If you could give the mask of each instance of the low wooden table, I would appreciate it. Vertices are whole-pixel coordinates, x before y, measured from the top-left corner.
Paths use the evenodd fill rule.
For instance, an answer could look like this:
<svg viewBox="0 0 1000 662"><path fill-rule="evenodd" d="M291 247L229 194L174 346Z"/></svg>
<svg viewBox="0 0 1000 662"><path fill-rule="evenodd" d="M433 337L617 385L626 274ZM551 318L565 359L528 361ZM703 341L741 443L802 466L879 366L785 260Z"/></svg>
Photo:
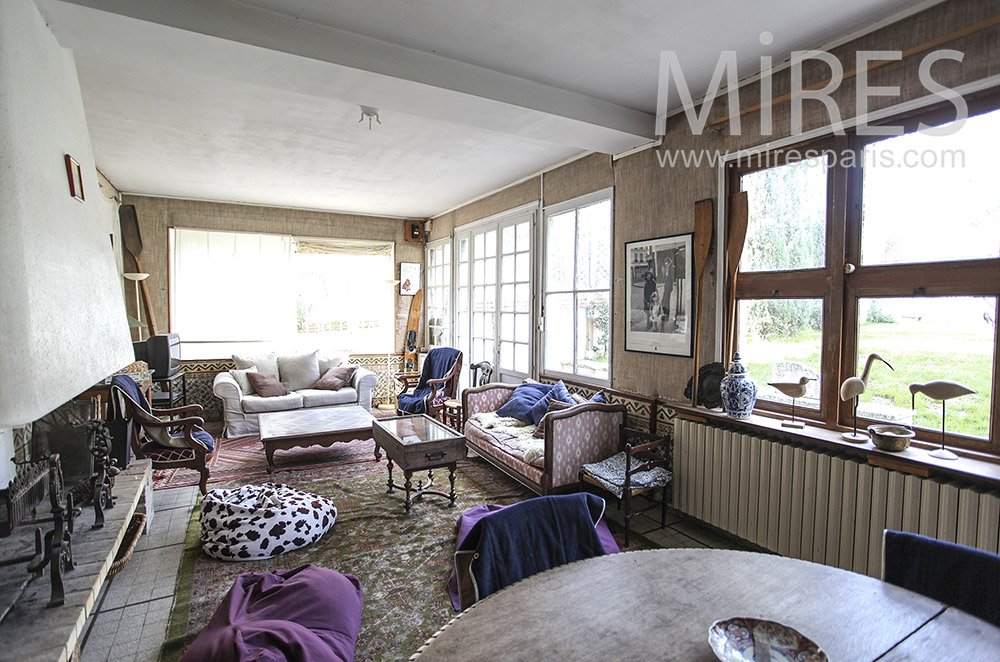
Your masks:
<svg viewBox="0 0 1000 662"><path fill-rule="evenodd" d="M373 416L368 411L358 405L341 405L323 408L307 408L290 411L263 413L259 415L260 437L265 450L269 474L274 472L275 467L273 459L275 450L289 450L296 447L307 447L315 445L329 447L334 443L371 438ZM376 460L381 457L376 447Z"/></svg>
<svg viewBox="0 0 1000 662"><path fill-rule="evenodd" d="M496 658L501 653L504 660L567 659L581 662L623 659L717 662L708 642L709 629L714 621L743 616L772 620L794 628L820 646L833 662L869 662L875 660L929 660L1000 661L1000 628L927 597L866 576L818 564L773 555L723 550L666 549L607 555L561 566L518 582L476 603L432 637L411 660L423 661Z"/></svg>
<svg viewBox="0 0 1000 662"><path fill-rule="evenodd" d="M456 462L467 457L465 437L449 427L424 414L373 420L372 433L376 444L375 455L380 458L380 447L386 451L388 462L388 493L398 488L405 491L404 509L408 513L413 501L421 498L426 494L440 495L450 499L451 505L455 505L456 498L455 485ZM450 493L428 489L433 486L433 468L449 468ZM428 469L428 482L419 481L411 496L413 472ZM393 479L393 465L394 461L404 471L404 485L396 484Z"/></svg>

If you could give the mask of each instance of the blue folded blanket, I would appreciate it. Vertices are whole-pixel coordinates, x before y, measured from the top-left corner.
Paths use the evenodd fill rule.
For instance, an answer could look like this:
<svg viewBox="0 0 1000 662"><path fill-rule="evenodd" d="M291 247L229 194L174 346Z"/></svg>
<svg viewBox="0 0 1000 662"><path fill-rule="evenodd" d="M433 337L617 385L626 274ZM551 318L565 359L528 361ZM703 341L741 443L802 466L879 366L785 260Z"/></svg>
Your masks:
<svg viewBox="0 0 1000 662"><path fill-rule="evenodd" d="M568 495L541 497L522 502L491 514L477 522L460 546L459 551L475 550L477 556L472 565L480 599L522 579L557 566L605 554L604 548L595 528L603 513L605 505L604 500L592 494L581 493Z"/></svg>

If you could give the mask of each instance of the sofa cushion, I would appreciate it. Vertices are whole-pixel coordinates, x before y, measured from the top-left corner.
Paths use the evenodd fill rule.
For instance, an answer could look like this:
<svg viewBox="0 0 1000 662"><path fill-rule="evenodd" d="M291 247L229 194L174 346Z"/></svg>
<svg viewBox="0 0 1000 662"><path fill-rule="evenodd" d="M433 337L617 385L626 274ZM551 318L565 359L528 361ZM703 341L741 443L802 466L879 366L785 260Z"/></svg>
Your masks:
<svg viewBox="0 0 1000 662"><path fill-rule="evenodd" d="M345 387L336 391L317 389L303 389L296 392L302 397L303 407L315 407L344 404L357 404L358 396L356 389L352 387Z"/></svg>
<svg viewBox="0 0 1000 662"><path fill-rule="evenodd" d="M343 366L333 367L326 371L310 388L316 389L337 391L342 388L351 381L358 366L344 365Z"/></svg>
<svg viewBox="0 0 1000 662"><path fill-rule="evenodd" d="M571 404L574 402L572 396L562 380L553 385L552 389L537 402L532 407L529 411L530 422L537 425L545 415L548 409L548 403L552 401L559 401Z"/></svg>
<svg viewBox="0 0 1000 662"><path fill-rule="evenodd" d="M536 383L523 383L518 385L507 401L497 412L498 416L516 418L526 423L538 424L531 418L531 409L546 395L553 389L555 385Z"/></svg>
<svg viewBox="0 0 1000 662"><path fill-rule="evenodd" d="M245 413L255 413L290 410L303 407L303 397L299 393L294 392L284 396L264 397L257 395L245 396L242 401L242 406Z"/></svg>
<svg viewBox="0 0 1000 662"><path fill-rule="evenodd" d="M533 434L534 437L539 438L544 438L545 422L548 413L554 411L560 411L576 405L558 400L550 400L547 408L546 415L540 419Z"/></svg>
<svg viewBox="0 0 1000 662"><path fill-rule="evenodd" d="M604 390L599 390L595 395L590 398L589 402L597 403L602 404L607 404L608 402L606 394Z"/></svg>
<svg viewBox="0 0 1000 662"><path fill-rule="evenodd" d="M280 380L290 391L294 391L305 388L310 388L320 377L318 358L318 350L311 353L278 357L277 362Z"/></svg>
<svg viewBox="0 0 1000 662"><path fill-rule="evenodd" d="M275 377L279 377L279 374L276 355L272 352L254 356L233 354L232 359L237 369L247 369L252 367L256 367L258 372L264 374L269 374Z"/></svg>
<svg viewBox="0 0 1000 662"><path fill-rule="evenodd" d="M347 364L350 357L350 352L346 350L341 350L322 353L318 357L319 369L320 375L325 374L331 368Z"/></svg>
<svg viewBox="0 0 1000 662"><path fill-rule="evenodd" d="M263 397L274 397L286 395L290 392L283 383L279 382L277 377L267 374L251 372L246 372L247 376L257 394Z"/></svg>
<svg viewBox="0 0 1000 662"><path fill-rule="evenodd" d="M255 393L253 386L248 377L246 376L248 372L257 372L256 366L252 366L245 369L237 369L228 371L230 374L239 385L243 395L251 395Z"/></svg>

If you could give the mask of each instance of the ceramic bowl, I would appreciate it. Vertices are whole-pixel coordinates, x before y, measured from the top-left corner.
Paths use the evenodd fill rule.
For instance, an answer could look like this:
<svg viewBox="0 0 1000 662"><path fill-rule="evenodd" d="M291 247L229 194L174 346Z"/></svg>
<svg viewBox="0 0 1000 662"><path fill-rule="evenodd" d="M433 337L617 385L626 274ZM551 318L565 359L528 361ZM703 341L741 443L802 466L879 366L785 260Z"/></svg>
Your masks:
<svg viewBox="0 0 1000 662"><path fill-rule="evenodd" d="M732 618L715 622L709 630L709 644L720 661L727 662L754 662L760 658L772 662L829 662L827 655L812 641L793 629L776 622L752 618ZM755 646L759 643L764 648L762 653L755 652Z"/></svg>
<svg viewBox="0 0 1000 662"><path fill-rule="evenodd" d="M882 450L896 452L904 450L909 446L910 441L915 435L914 431L908 426L897 424L876 424L868 426L868 431L875 446Z"/></svg>

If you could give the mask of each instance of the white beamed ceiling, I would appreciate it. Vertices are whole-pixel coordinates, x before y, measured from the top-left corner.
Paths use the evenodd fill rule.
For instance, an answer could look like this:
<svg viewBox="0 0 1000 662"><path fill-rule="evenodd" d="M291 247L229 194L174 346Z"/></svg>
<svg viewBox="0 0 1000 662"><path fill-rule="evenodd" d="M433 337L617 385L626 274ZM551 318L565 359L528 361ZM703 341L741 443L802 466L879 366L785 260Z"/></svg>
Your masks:
<svg viewBox="0 0 1000 662"><path fill-rule="evenodd" d="M761 54L783 61L791 50L821 46L914 4L903 0L854 0L838 3L795 0L770 0L766 3L584 0L448 0L341 2L326 0L155 0L35 0L62 45L74 51L97 165L120 190L130 193L422 218L428 217L508 183L588 151L616 153L650 142L653 135L660 50L676 50L694 95L704 93L721 50L737 51L741 76L757 72ZM361 104L380 108L382 124L359 123ZM766 30L775 36L771 46L761 46L757 35Z"/></svg>

